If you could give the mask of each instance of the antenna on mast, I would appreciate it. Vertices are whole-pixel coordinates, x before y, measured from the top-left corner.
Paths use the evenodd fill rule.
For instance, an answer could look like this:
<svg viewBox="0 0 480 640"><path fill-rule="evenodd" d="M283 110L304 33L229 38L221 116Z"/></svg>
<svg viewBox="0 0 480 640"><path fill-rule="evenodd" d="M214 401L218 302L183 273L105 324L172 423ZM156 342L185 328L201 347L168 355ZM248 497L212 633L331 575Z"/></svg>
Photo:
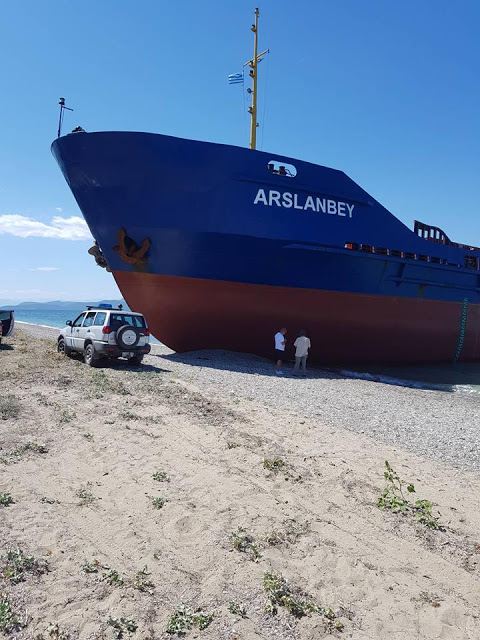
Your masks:
<svg viewBox="0 0 480 640"><path fill-rule="evenodd" d="M268 53L269 49L266 50L259 54L257 54L258 48L258 27L259 9L255 8L255 22L251 28L254 34L254 57L242 66L249 66L250 68L249 74L252 79L253 83L252 89L247 89L248 93L250 93L252 97L252 103L248 110L251 116L250 149L256 149L256 136L258 124L257 119L257 103L258 69L258 64L264 55Z"/></svg>
<svg viewBox="0 0 480 640"><path fill-rule="evenodd" d="M66 106L65 105L65 97L64 99L63 97L59 99L60 110L59 119L59 123L58 128L57 137L61 137L61 130L63 122L64 110L74 111L70 108Z"/></svg>

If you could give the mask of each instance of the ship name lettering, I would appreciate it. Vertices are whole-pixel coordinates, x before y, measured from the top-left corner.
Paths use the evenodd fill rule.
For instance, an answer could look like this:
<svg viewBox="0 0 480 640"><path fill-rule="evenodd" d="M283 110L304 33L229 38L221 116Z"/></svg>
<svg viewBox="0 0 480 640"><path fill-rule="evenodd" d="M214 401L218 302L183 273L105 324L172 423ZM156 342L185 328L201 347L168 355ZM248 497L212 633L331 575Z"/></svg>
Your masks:
<svg viewBox="0 0 480 640"><path fill-rule="evenodd" d="M305 211L321 212L328 215L334 215L352 218L355 205L331 199L316 197L309 195L305 198L305 196L294 193L286 192L281 192L274 190L269 190L259 189L254 200L254 205L261 204L272 207L274 205L278 207L289 208Z"/></svg>

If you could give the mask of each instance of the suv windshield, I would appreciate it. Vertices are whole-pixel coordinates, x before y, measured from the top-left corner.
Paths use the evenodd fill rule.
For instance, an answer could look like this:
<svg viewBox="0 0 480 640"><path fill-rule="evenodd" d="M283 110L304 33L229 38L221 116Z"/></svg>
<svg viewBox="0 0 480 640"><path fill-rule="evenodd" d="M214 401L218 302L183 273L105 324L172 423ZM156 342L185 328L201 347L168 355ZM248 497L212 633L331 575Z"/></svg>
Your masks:
<svg viewBox="0 0 480 640"><path fill-rule="evenodd" d="M126 314L118 314L112 313L110 316L110 326L113 330L117 330L121 326L127 324L137 328L145 328L145 321L143 316L130 315Z"/></svg>

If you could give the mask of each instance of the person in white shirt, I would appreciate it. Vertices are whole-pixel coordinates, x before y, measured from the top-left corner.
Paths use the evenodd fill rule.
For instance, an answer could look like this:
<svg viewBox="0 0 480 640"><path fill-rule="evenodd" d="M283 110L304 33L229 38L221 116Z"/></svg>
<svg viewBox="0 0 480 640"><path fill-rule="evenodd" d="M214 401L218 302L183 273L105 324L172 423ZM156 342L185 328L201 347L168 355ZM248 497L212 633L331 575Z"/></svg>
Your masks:
<svg viewBox="0 0 480 640"><path fill-rule="evenodd" d="M295 358L295 364L294 368L293 375L297 376L299 373L299 369L301 365L302 371L302 375L306 378L306 362L308 355L308 350L311 346L310 340L304 330L301 329L299 337L295 340L294 345L296 347Z"/></svg>
<svg viewBox="0 0 480 640"><path fill-rule="evenodd" d="M283 375L282 367L282 363L284 359L285 354L285 350L286 340L285 335L287 332L287 328L281 328L275 335L274 339L275 341L275 348L276 370L276 375Z"/></svg>

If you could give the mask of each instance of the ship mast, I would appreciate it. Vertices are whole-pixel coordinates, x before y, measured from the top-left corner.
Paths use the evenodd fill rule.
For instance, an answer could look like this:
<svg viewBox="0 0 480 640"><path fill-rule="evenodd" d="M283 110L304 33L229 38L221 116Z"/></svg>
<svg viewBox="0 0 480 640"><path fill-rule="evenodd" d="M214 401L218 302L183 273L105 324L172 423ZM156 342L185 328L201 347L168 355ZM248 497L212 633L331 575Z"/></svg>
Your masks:
<svg viewBox="0 0 480 640"><path fill-rule="evenodd" d="M258 125L257 118L257 93L258 71L258 63L265 54L269 52L268 49L257 55L258 47L258 27L259 9L255 8L255 24L252 25L251 29L254 34L254 54L253 58L243 65L251 67L250 68L249 74L253 81L253 88L248 90L252 97L252 103L248 110L251 116L250 149L256 149L256 134Z"/></svg>

